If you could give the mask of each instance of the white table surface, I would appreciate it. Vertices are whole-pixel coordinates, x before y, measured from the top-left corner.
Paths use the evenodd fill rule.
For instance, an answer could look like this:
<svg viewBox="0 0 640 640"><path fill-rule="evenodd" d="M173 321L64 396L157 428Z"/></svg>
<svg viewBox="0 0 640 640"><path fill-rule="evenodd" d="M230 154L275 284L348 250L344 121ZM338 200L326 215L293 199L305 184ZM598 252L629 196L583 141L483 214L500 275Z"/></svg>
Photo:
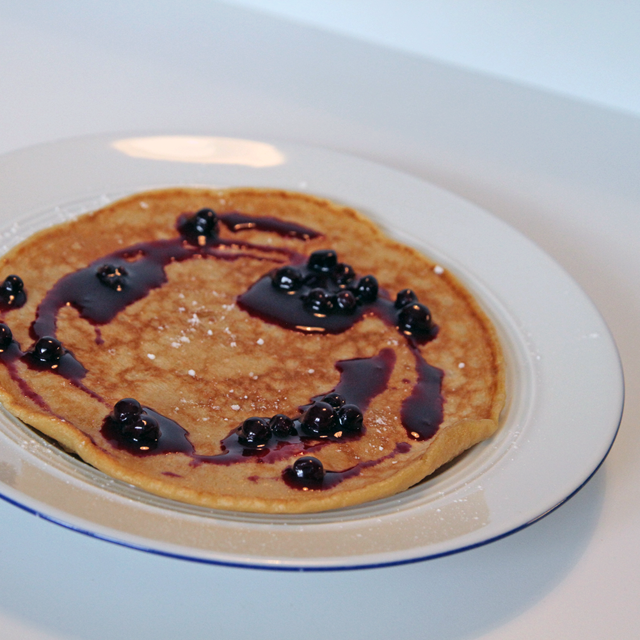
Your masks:
<svg viewBox="0 0 640 640"><path fill-rule="evenodd" d="M616 338L625 370L628 397L620 434L605 464L577 496L540 522L499 542L454 556L401 567L337 573L285 573L217 567L159 557L95 540L55 526L0 500L0 638L34 640L132 638L246 638L487 639L634 639L639 637L640 541L640 340L636 337L640 314L640 119L457 69L235 7L203 2L82 3L78 1L3 3L0 18L0 152L80 134L117 131L177 131L274 138L324 146L374 160L426 179L473 201L527 234L569 271L599 307Z"/></svg>

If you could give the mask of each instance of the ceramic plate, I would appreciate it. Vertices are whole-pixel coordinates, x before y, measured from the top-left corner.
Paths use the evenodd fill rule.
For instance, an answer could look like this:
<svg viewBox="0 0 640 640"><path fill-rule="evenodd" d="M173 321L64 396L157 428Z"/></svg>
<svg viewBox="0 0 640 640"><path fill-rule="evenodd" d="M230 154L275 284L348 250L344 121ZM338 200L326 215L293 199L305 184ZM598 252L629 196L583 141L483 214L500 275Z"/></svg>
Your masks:
<svg viewBox="0 0 640 640"><path fill-rule="evenodd" d="M29 148L0 157L0 239L2 253L38 229L67 219L139 190L180 185L276 187L307 192L356 207L383 225L389 233L431 255L466 283L496 323L504 346L508 370L508 403L496 436L473 448L430 479L397 496L359 506L319 514L280 516L223 512L172 502L113 479L62 452L5 412L0 415L0 492L6 500L76 531L146 551L205 562L276 569L332 570L391 565L437 557L488 543L534 522L573 495L592 475L604 459L615 437L623 405L623 380L617 351L605 323L586 295L556 263L525 237L488 213L450 193L392 169L332 151L285 143L202 136L122 136L87 137Z"/></svg>

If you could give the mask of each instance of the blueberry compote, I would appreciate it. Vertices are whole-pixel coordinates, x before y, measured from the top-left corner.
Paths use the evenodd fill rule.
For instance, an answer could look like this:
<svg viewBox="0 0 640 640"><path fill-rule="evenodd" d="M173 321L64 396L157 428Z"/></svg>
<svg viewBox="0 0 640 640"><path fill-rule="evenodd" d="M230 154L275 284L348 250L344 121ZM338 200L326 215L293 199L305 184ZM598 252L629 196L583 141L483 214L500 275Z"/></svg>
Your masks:
<svg viewBox="0 0 640 640"><path fill-rule="evenodd" d="M38 370L49 370L75 382L79 382L86 375L87 371L83 365L66 349L60 341L51 336L43 336L36 341L31 351L26 352L21 358L30 368Z"/></svg>
<svg viewBox="0 0 640 640"><path fill-rule="evenodd" d="M183 214L179 216L176 225L181 237L164 240L141 242L98 259L86 267L63 277L48 291L38 307L31 331L33 338L56 335L57 315L62 307L68 305L77 309L81 317L96 325L107 324L129 305L147 296L150 291L163 285L167 280L165 269L168 264L200 257L207 257L230 261L245 258L260 260L268 259L262 255L238 250L239 248L292 255L293 251L283 248L258 245L236 240L223 239L218 236L220 220L226 224L228 214L219 217L212 209L203 209L193 214ZM317 233L292 223L280 222L279 232L297 237L316 237ZM239 214L233 214L249 221L259 219ZM281 260L268 258L277 262Z"/></svg>
<svg viewBox="0 0 640 640"><path fill-rule="evenodd" d="M401 409L401 421L409 436L416 440L427 440L435 435L443 419L444 400L441 391L444 372L439 369L428 364L423 358L415 345L411 345L416 361L417 381L410 396L404 400Z"/></svg>
<svg viewBox="0 0 640 640"><path fill-rule="evenodd" d="M371 274L358 278L350 265L340 262L335 251L327 249L313 252L304 263L298 261L272 270L237 298L239 306L246 311L266 321L297 331L337 334L349 329L367 314L376 315L389 325L394 326L403 334L422 344L437 336L438 327L433 323L428 307L418 302L416 294L409 289L401 291L393 303L379 287L377 279Z"/></svg>
<svg viewBox="0 0 640 640"><path fill-rule="evenodd" d="M238 297L239 306L254 315L287 328L305 332L343 333L360 320L378 296L378 284L374 276L368 275L358 280L352 266L339 262L335 251L327 249L313 252L304 264L298 262L275 269L255 283L249 290Z"/></svg>
<svg viewBox="0 0 640 640"><path fill-rule="evenodd" d="M57 314L64 305L76 308L81 316L96 326L97 344L102 344L97 326L112 321L118 313L167 281L165 267L173 262L197 258L275 260L287 255L290 263L272 270L238 298L239 306L252 314L289 329L307 332L343 333L366 315L375 315L404 335L416 360L417 381L410 396L402 404L401 419L409 438L424 440L433 436L442 420L441 371L427 364L417 346L434 338L438 331L430 312L411 289L401 290L393 302L373 275L358 276L351 265L341 262L333 249L316 250L306 259L287 247L264 246L220 237L221 225L233 232L254 229L305 240L322 236L311 228L266 216L252 216L237 212L218 214L207 207L196 212L179 215L176 225L180 237L139 243L110 254L59 280L43 297L30 330L35 342L31 350L23 353L6 324L0 322L0 359L8 368L24 394L54 415L45 403L17 373L15 362L20 359L32 368L58 373L101 401L105 401L80 383L87 370L56 337ZM313 398L296 419L283 414L248 418L222 441L222 453L211 456L197 455L182 426L132 398L121 399L103 421L102 434L116 447L138 456L178 452L188 455L196 465L202 463L231 464L248 460L268 463L292 458L296 461L282 473L285 483L298 489L326 489L385 460L410 450L411 444L400 441L392 452L341 471L325 469L321 460L311 455L330 442L361 437L366 430L364 414L372 399L386 389L395 363L395 352L384 348L376 357L336 362L341 378L335 389ZM27 298L21 278L11 274L0 285L0 312L23 306ZM281 254L276 258L264 258L265 251Z"/></svg>
<svg viewBox="0 0 640 640"><path fill-rule="evenodd" d="M289 487L303 491L316 490L328 490L345 480L358 475L365 469L377 466L386 460L391 459L399 455L408 453L411 449L410 443L401 442L396 445L393 451L379 458L363 461L347 469L340 471L326 470L319 459L309 456L304 456L299 458L282 472L282 478Z"/></svg>
<svg viewBox="0 0 640 640"><path fill-rule="evenodd" d="M365 432L364 413L372 400L386 389L396 361L395 351L386 347L375 357L340 361L335 365L341 375L339 383L333 391L312 398L311 403L300 407L300 415L295 420L280 413L270 418L254 417L248 419L221 442L223 453L211 456L194 456L194 464L207 463L226 465L247 461L271 463L301 455L307 452L319 452L327 443L359 438ZM324 471L307 477L308 464L300 462L301 467L307 470L287 471L283 477L289 485L298 488L327 489L345 479L359 474L361 469L371 465L360 465L345 471ZM407 452L411 446L404 442L402 447L370 463L377 464L388 457ZM323 464L311 456L302 456L315 460L311 465Z"/></svg>
<svg viewBox="0 0 640 640"><path fill-rule="evenodd" d="M104 437L119 449L123 449L135 455L143 455L153 453L184 453L191 456L194 452L193 447L187 438L188 432L177 423L147 407L143 407L138 401L132 398L124 398L115 404L112 413L105 418L101 431Z"/></svg>

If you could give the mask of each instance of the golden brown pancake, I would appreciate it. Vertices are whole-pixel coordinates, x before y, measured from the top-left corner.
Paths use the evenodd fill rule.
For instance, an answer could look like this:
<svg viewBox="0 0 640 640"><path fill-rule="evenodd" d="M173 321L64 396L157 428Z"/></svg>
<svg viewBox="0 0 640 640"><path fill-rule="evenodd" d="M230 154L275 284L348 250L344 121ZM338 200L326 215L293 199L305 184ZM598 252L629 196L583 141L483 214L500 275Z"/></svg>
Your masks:
<svg viewBox="0 0 640 640"><path fill-rule="evenodd" d="M278 513L312 512L348 506L385 497L407 489L496 430L505 395L503 356L493 326L471 295L452 275L418 252L385 236L370 220L353 210L310 195L248 188L221 190L176 188L136 194L70 222L36 233L0 260L0 281L13 274L23 279L23 294L12 279L2 287L3 321L14 338L0 331L0 399L12 413L101 471L160 496L217 509ZM218 229L204 213L197 224L194 214L204 208L218 213ZM113 407L125 397L139 401L141 410L130 403Z"/></svg>

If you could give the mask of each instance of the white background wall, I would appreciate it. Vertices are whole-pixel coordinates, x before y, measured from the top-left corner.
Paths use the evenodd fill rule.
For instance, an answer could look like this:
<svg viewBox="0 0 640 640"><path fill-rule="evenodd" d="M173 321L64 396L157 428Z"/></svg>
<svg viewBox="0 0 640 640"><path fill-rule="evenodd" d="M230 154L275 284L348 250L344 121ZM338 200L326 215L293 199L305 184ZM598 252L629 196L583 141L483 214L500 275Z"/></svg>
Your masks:
<svg viewBox="0 0 640 640"><path fill-rule="evenodd" d="M640 115L640 2L636 0L454 0L230 0L224 0L229 4L241 5L387 46L551 91Z"/></svg>

